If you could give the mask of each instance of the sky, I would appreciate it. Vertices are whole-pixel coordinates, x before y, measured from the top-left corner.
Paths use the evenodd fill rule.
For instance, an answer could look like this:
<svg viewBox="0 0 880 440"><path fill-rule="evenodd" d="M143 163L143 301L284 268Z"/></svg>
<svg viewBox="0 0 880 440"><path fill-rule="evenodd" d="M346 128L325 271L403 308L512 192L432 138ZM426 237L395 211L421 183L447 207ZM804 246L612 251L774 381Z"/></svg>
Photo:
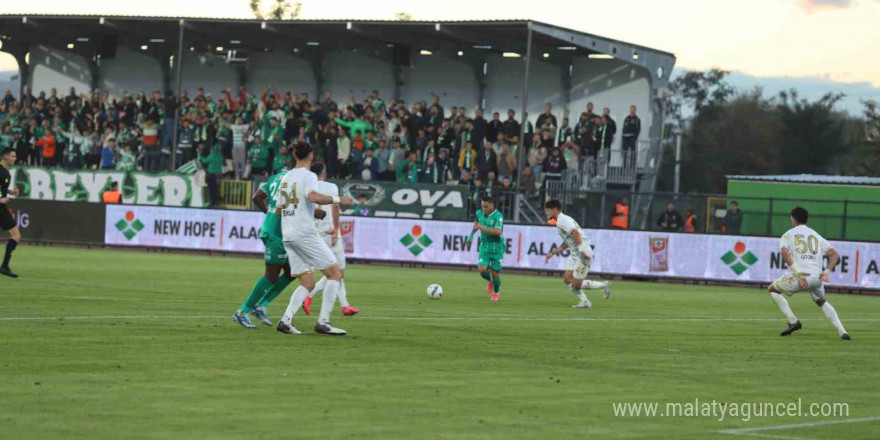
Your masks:
<svg viewBox="0 0 880 440"><path fill-rule="evenodd" d="M834 91L836 86L849 95L848 103L858 104L859 99L880 98L880 0L632 0L621 2L586 0L557 0L552 2L448 0L437 2L420 2L393 0L342 1L324 0L302 0L302 19L392 19L397 12L407 12L418 20L506 19L531 19L671 52L677 56L676 69L705 69L717 67L737 73L734 85L747 89L765 82L773 88L784 88L789 79L792 87L807 85L813 90L829 87L827 91ZM0 12L8 14L31 13L61 13L123 15L158 15L250 18L249 0L153 0L146 2L91 0L42 0L32 3L15 0L0 0ZM0 71L16 70L16 65L10 57L0 57Z"/></svg>

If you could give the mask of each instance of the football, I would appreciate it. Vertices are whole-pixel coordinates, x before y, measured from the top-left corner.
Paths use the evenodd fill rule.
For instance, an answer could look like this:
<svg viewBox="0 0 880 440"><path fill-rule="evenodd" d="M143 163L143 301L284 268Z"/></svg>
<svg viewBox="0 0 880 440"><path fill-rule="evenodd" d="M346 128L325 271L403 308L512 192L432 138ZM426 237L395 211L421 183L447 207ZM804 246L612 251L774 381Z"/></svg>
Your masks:
<svg viewBox="0 0 880 440"><path fill-rule="evenodd" d="M438 284L432 284L427 287L427 295L432 299L439 299L443 296L443 291L442 287Z"/></svg>

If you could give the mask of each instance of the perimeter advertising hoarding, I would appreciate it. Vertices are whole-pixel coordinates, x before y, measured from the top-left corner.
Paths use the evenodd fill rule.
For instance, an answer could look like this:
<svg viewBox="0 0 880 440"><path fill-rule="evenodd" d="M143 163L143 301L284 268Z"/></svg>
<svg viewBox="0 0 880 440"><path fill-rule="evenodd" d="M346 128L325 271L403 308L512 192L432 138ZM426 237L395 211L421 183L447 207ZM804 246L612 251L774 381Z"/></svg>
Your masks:
<svg viewBox="0 0 880 440"><path fill-rule="evenodd" d="M105 225L105 207L99 204L93 204L21 199L14 199L7 206L21 233L24 240L31 240L41 242L94 244L103 242Z"/></svg>
<svg viewBox="0 0 880 440"><path fill-rule="evenodd" d="M591 271L598 273L751 282L769 282L789 271L780 257L778 239L770 238L607 230L584 230L596 249ZM105 238L107 244L262 253L264 247L257 237L263 214L252 212L133 206L107 206ZM352 217L344 217L343 239L347 254L353 258L383 261L419 262L438 264L471 265L476 261L477 245L465 243L473 224L460 222ZM508 268L555 271L563 270L567 251L547 262L544 257L562 241L553 227L506 225L504 233L508 248L503 265ZM831 286L880 289L880 243L831 242L841 255L841 263L831 277Z"/></svg>

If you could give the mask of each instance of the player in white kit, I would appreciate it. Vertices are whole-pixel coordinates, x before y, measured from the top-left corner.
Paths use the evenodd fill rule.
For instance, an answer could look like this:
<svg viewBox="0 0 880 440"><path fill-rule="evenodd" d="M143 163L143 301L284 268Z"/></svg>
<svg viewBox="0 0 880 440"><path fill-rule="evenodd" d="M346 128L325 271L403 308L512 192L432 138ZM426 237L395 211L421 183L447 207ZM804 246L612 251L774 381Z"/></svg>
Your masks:
<svg viewBox="0 0 880 440"><path fill-rule="evenodd" d="M316 333L335 335L345 335L345 331L332 326L329 321L330 314L334 305L342 276L335 255L323 240L318 237L314 218L315 204L326 205L335 204L352 205L351 197L330 196L319 192L317 176L309 170L315 155L310 144L303 142L298 142L293 150L297 165L282 178L276 201L276 213L281 219L282 238L289 261L292 275L298 277L300 285L294 292L284 315L276 327L279 332L290 334L301 334L292 324L292 317L315 285L313 270L320 270L327 278L320 315L315 327Z"/></svg>
<svg viewBox="0 0 880 440"><path fill-rule="evenodd" d="M796 207L791 210L791 222L793 227L780 238L780 246L782 258L791 269L792 273L778 278L767 289L769 294L787 318L788 326L780 335L787 336L802 328L802 324L793 313L787 301L781 294L790 296L797 292L804 291L810 292L812 298L836 328L842 340L850 340L850 337L844 328L834 308L825 298L824 283L829 282L829 275L837 265L840 259L839 255L823 237L806 225L808 218L808 211L801 207ZM825 254L830 259L824 272L822 267Z"/></svg>
<svg viewBox="0 0 880 440"><path fill-rule="evenodd" d="M340 239L339 217L340 218L338 205L325 206L323 205L319 208L328 213L324 219L316 219L315 223L319 235L330 248L336 257L339 267L343 274L337 297L340 303L342 314L348 316L356 315L360 311L348 303L344 274L346 263L343 243ZM318 192L332 196L339 196L339 191L337 185L326 181L326 166L320 162L314 162L311 166L311 171L318 176ZM306 315L310 314L310 308L313 296L325 289L327 278L323 277L314 287L304 301L302 307Z"/></svg>
<svg viewBox="0 0 880 440"><path fill-rule="evenodd" d="M548 261L555 255L559 254L569 248L570 253L565 266L564 281L578 298L580 302L572 308L590 308L592 304L582 289L602 289L604 293L604 298L608 299L610 295L610 282L606 282L585 280L590 269L593 256L593 251L589 240L575 220L561 212L561 201L553 199L545 202L545 212L549 222L557 227L558 234L563 239L563 244L549 252L544 261Z"/></svg>

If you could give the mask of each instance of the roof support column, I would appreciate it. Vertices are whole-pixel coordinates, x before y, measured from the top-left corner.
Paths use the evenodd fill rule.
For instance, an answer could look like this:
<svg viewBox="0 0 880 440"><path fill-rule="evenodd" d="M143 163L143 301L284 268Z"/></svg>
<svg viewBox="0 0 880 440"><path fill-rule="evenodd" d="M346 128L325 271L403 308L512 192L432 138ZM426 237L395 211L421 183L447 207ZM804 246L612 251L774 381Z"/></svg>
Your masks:
<svg viewBox="0 0 880 440"><path fill-rule="evenodd" d="M181 96L183 63L184 53L184 33L185 23L184 19L179 19L178 51L175 56L176 80L176 94L174 98L175 107L173 133L171 152L171 160L169 166L171 171L176 170L176 162L179 136Z"/></svg>
<svg viewBox="0 0 880 440"><path fill-rule="evenodd" d="M562 81L563 118L569 118L571 124L571 112L570 108L572 84L573 68L573 64L570 64L564 68L563 66Z"/></svg>
<svg viewBox="0 0 880 440"><path fill-rule="evenodd" d="M472 63L472 67L477 87L477 107L481 108L485 110L486 106L485 97L485 93L487 86L486 78L487 58L483 57L479 62Z"/></svg>
<svg viewBox="0 0 880 440"><path fill-rule="evenodd" d="M236 65L235 67L236 71L236 75L237 87L247 87L248 78L247 71L247 65ZM236 91L234 92L232 98L234 99Z"/></svg>
<svg viewBox="0 0 880 440"><path fill-rule="evenodd" d="M166 61L165 63L160 61L160 65L162 77L162 89L163 96L167 96L168 94L172 92L172 80L174 73L171 63ZM174 58L177 58L177 55L174 55ZM176 61L174 64L177 65Z"/></svg>
<svg viewBox="0 0 880 440"><path fill-rule="evenodd" d="M17 51L12 53L14 56L18 65L19 87L19 99L24 100L25 94L25 90L26 88L30 94L31 76L31 70L26 59L26 52L21 51Z"/></svg>
<svg viewBox="0 0 880 440"><path fill-rule="evenodd" d="M401 66L396 63L392 60L391 64L392 74L393 79L394 83L394 98L399 101L403 99L403 95L404 91L405 83L403 79L403 70Z"/></svg>
<svg viewBox="0 0 880 440"><path fill-rule="evenodd" d="M532 23L530 20L527 25L527 40L526 44L524 80L522 94L522 100L521 115L523 115L523 119L521 123L520 137L517 154L518 158L518 165L517 178L518 184L522 185L524 164L526 159L526 147L525 136L526 122L525 115L527 111L528 99L528 90L530 71L530 67L532 55Z"/></svg>
<svg viewBox="0 0 880 440"><path fill-rule="evenodd" d="M91 91L95 91L99 89L100 83L100 73L99 62L96 54L95 56L88 60L88 69L90 76L90 87Z"/></svg>
<svg viewBox="0 0 880 440"><path fill-rule="evenodd" d="M308 60L312 69L316 85L316 101L321 103L322 96L325 90L325 74L324 70L325 66L325 54L323 50L316 47L308 57Z"/></svg>

